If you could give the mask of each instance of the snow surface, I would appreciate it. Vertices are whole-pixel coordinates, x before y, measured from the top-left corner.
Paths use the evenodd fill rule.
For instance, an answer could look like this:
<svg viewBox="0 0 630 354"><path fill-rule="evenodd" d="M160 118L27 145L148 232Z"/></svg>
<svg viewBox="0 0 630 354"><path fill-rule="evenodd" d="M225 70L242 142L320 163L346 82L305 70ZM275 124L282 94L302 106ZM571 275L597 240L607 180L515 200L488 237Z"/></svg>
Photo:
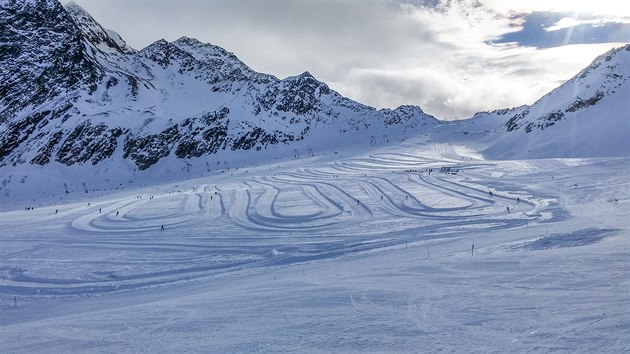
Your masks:
<svg viewBox="0 0 630 354"><path fill-rule="evenodd" d="M69 352L490 352L628 352L630 323L629 237L630 225L630 158L589 158L492 161L482 159L475 144L445 144L419 137L382 146L362 146L310 156L213 171L202 177L168 182L144 174L143 185L129 184L123 189L81 190L82 176L72 175L71 168L59 173L72 189L58 196L12 193L1 196L0 226L0 351L8 353ZM452 173L439 172L441 167L452 167Z"/></svg>

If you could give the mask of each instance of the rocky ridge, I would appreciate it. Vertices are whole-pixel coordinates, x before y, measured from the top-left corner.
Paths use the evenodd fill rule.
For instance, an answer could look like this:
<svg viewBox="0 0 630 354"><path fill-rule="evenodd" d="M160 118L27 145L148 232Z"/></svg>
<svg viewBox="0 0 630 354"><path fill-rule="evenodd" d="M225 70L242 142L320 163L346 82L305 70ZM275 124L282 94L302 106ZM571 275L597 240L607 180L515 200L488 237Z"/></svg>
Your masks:
<svg viewBox="0 0 630 354"><path fill-rule="evenodd" d="M319 134L341 141L352 133L351 139L360 139L385 129L394 134L436 124L436 120L416 107L379 111L341 96L307 72L281 80L273 76L256 72L223 48L185 37L172 42L160 40L139 51L132 49L113 31L104 29L82 8L71 2L64 7L54 0L3 0L0 4L0 40L3 48L9 48L0 60L4 69L0 77L0 165L17 165L25 163L40 165L54 163L64 165L101 164L112 158L122 158L141 170L147 169L165 158L191 159L223 152L242 150L264 150L271 146L288 145L305 140L316 146Z"/></svg>

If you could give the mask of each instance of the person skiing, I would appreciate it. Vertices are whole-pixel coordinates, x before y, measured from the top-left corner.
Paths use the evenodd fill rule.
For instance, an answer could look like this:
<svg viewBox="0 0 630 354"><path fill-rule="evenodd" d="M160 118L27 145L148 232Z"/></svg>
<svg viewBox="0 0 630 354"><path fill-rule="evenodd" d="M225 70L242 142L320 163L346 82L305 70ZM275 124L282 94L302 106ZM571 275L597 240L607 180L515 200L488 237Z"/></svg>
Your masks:
<svg viewBox="0 0 630 354"><path fill-rule="evenodd" d="M165 230L164 225L161 225L161 231L164 231Z"/></svg>
<svg viewBox="0 0 630 354"><path fill-rule="evenodd" d="M510 210L508 205L506 208L508 213L510 213Z"/></svg>

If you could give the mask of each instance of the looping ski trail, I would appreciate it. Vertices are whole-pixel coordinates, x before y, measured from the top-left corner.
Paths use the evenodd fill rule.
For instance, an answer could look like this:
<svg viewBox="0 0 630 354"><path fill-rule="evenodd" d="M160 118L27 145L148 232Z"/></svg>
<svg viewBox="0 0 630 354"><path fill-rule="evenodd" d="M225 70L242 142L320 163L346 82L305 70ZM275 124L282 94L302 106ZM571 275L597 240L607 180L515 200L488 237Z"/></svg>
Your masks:
<svg viewBox="0 0 630 354"><path fill-rule="evenodd" d="M59 263L46 264L44 255L64 243L71 250L85 253L86 259L79 261L74 277L65 278L56 274L30 275L20 269L12 273L0 287L0 292L10 294L76 295L112 292L165 285L221 274L373 252L425 239L442 237L446 240L461 233L502 230L523 226L526 222L539 220L539 210L547 205L532 193L517 205L509 194L497 193L492 197L487 196L487 187L472 181L465 181L459 176L436 176L440 158L435 150L429 157L407 152L388 152L260 175L193 182L153 194L100 201L86 208L70 207L55 215L47 215L41 222L67 222L74 231L71 242L59 236L52 244L10 253L11 259L42 259L46 267L60 267ZM99 251L121 257L120 261L107 259L97 263L89 261L89 257L101 258ZM147 259L143 252L159 255L157 260ZM475 161L470 168L488 168ZM187 242L172 242L174 236L182 238ZM435 169L431 175L426 174L428 169Z"/></svg>
<svg viewBox="0 0 630 354"><path fill-rule="evenodd" d="M258 183L263 186L262 191L256 193L254 189L239 189L235 191L235 201L230 213L233 220L238 224L246 228L273 231L284 231L307 232L314 230L321 230L333 227L337 228L346 225L351 225L369 220L371 213L365 206L357 205L355 199L339 188L331 184L326 183L310 184L305 184L300 187L300 195L304 198L311 201L317 211L289 215L276 206L279 195L286 191L287 187L272 186L267 183ZM252 197L255 192L256 196Z"/></svg>
<svg viewBox="0 0 630 354"><path fill-rule="evenodd" d="M130 201L122 201L79 217L73 220L71 224L74 228L95 232L114 232L119 233L149 231L159 230L162 226L169 227L188 223L204 215L214 217L222 214L222 203L220 198L216 201L220 204L212 203L210 208L207 193L198 193L188 192L169 195L158 196L154 199L147 198Z"/></svg>

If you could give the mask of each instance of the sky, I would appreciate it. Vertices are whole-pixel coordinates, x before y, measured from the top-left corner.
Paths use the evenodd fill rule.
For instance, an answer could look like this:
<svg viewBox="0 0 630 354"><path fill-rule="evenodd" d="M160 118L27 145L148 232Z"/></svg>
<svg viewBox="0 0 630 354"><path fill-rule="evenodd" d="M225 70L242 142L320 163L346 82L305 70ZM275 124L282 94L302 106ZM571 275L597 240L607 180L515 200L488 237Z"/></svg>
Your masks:
<svg viewBox="0 0 630 354"><path fill-rule="evenodd" d="M394 108L406 104L416 105L438 118L446 120L468 118L477 112L530 104L577 73L601 54L630 41L630 0L433 0L410 1L400 0L231 0L193 0L177 1L155 0L75 0L103 26L116 31L134 48L140 49L160 39L172 41L183 35L220 46L233 53L254 70L283 78L307 71L345 96L377 108Z"/></svg>

